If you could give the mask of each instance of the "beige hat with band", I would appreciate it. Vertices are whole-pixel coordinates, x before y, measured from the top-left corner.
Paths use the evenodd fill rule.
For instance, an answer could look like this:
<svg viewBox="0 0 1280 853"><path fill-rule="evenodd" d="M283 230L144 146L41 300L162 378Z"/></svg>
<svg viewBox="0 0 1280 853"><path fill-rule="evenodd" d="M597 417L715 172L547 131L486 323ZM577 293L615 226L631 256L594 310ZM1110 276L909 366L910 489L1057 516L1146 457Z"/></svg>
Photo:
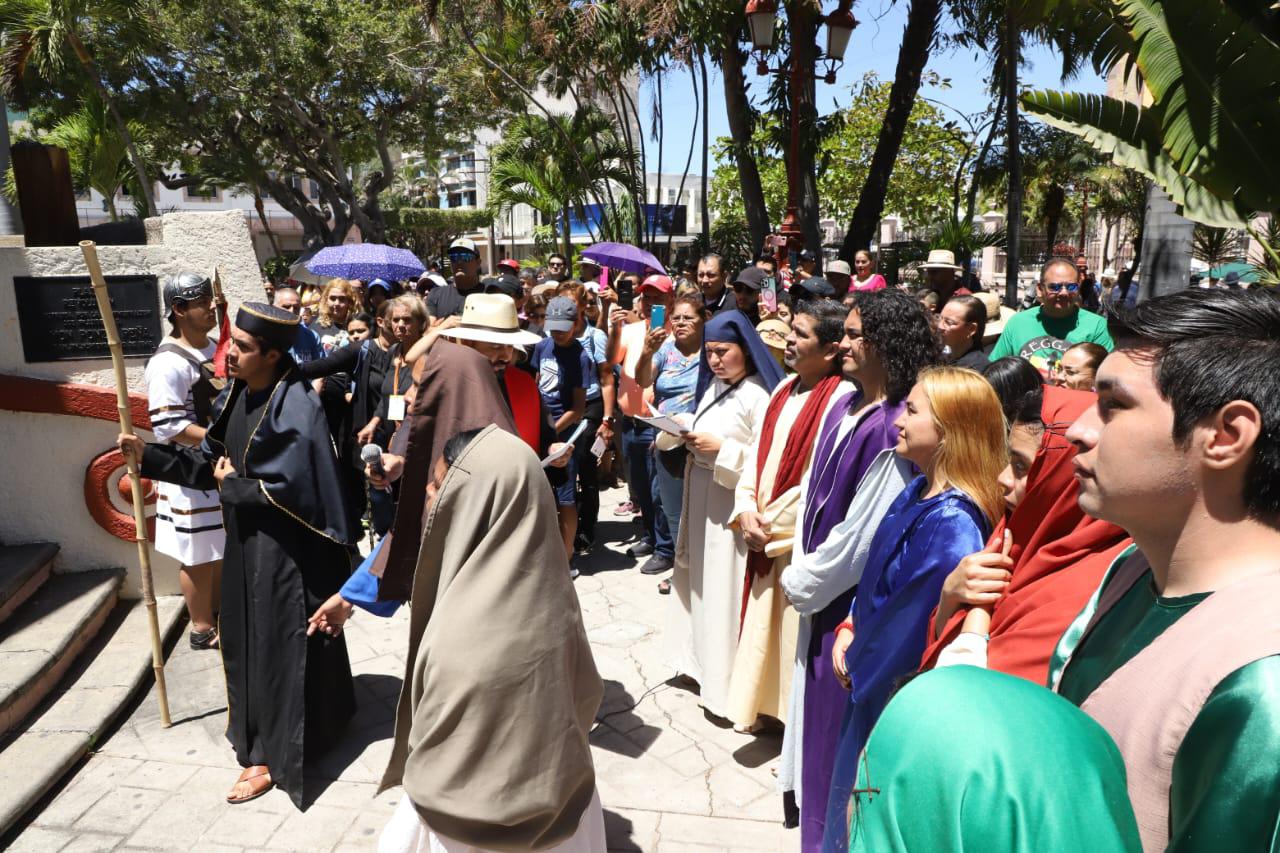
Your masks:
<svg viewBox="0 0 1280 853"><path fill-rule="evenodd" d="M535 345L542 339L537 335L520 328L514 302L508 295L492 294L471 294L466 298L459 326L446 330L442 334L456 340L464 340L521 346Z"/></svg>

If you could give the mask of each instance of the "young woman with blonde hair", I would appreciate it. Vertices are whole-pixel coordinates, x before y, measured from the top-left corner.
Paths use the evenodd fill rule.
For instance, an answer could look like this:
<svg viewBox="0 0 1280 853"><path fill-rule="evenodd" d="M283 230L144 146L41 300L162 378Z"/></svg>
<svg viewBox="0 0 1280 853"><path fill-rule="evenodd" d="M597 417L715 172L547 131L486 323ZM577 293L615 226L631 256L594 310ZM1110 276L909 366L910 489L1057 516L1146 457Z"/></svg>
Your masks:
<svg viewBox="0 0 1280 853"><path fill-rule="evenodd" d="M999 400L989 383L975 371L954 367L935 367L922 371L906 402L906 411L898 418L899 441L894 451L921 471L890 507L873 537L849 619L838 628L832 657L836 674L852 691L845 711L828 806L824 850L848 850L847 813L860 755L871 730L899 678L917 670L924 649L927 625L945 579L960 559L980 549L1005 508L998 478L1007 461L1005 421Z"/></svg>

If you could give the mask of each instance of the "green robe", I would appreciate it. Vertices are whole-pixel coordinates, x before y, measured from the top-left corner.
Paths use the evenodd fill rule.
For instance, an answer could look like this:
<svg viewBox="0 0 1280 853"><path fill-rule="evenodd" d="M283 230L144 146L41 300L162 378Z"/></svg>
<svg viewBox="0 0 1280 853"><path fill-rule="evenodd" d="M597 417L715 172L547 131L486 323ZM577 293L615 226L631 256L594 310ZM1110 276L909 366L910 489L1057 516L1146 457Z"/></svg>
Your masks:
<svg viewBox="0 0 1280 853"><path fill-rule="evenodd" d="M1140 850L1138 831L1127 793L1123 760L1105 730L1089 716L1047 689L1021 678L967 665L930 670L911 681L890 701L871 734L862 757L852 804L849 851L872 853L1134 853Z"/></svg>
<svg viewBox="0 0 1280 853"><path fill-rule="evenodd" d="M1177 853L1280 850L1280 656L1272 656L1241 667L1217 685L1188 730L1174 760L1170 796L1169 850ZM1061 674L1056 691L1079 706L1105 680L1206 597L1208 593L1179 597L1159 597L1149 573L1135 584L1081 642L1081 635L1096 609L1098 600L1121 562L1137 549L1132 547L1117 558L1100 589L1060 642L1050 666L1050 683Z"/></svg>

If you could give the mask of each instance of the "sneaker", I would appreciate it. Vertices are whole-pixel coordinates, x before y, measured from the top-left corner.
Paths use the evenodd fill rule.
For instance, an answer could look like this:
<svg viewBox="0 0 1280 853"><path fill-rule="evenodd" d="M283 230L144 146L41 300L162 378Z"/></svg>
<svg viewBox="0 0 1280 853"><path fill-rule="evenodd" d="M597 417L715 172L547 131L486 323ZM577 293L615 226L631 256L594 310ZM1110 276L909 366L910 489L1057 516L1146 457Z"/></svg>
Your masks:
<svg viewBox="0 0 1280 853"><path fill-rule="evenodd" d="M628 501L619 505L614 511L614 516L626 516L635 514L639 511L632 502Z"/></svg>
<svg viewBox="0 0 1280 853"><path fill-rule="evenodd" d="M640 568L642 574L650 575L661 574L670 570L673 568L673 558L657 554L653 554Z"/></svg>
<svg viewBox="0 0 1280 853"><path fill-rule="evenodd" d="M627 555L634 558L646 557L653 554L653 547L651 543L643 539L627 549Z"/></svg>
<svg viewBox="0 0 1280 853"><path fill-rule="evenodd" d="M571 580L576 580L580 575L580 571L575 567L571 567L570 572L570 576Z"/></svg>

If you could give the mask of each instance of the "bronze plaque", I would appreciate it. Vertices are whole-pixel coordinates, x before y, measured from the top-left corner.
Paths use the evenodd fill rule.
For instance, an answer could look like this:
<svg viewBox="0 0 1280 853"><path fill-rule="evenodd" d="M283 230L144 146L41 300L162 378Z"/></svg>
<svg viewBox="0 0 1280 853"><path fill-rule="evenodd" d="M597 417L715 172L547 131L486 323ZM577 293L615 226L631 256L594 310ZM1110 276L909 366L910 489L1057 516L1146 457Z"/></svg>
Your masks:
<svg viewBox="0 0 1280 853"><path fill-rule="evenodd" d="M25 360L29 363L106 358L111 356L89 276L54 276L46 277L16 276L13 281ZM119 331L123 352L127 356L150 356L162 339L157 277L149 275L106 276L108 293Z"/></svg>

